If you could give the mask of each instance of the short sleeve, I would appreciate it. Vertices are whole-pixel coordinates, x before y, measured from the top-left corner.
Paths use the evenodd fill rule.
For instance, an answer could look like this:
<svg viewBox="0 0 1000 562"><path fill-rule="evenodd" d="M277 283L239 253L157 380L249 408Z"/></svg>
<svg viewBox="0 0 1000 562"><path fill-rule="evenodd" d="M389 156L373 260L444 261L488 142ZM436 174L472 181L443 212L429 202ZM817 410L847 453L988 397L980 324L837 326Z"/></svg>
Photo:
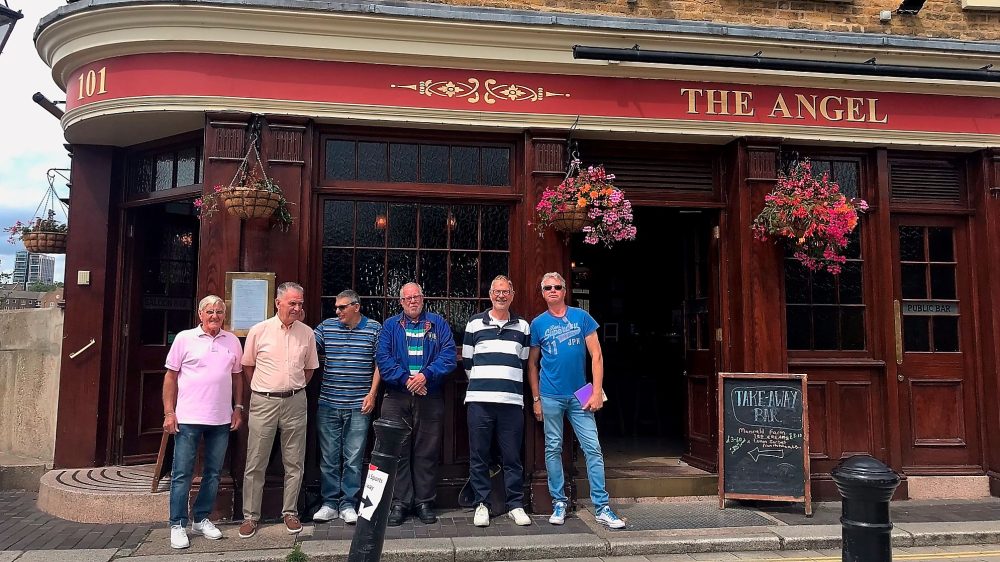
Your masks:
<svg viewBox="0 0 1000 562"><path fill-rule="evenodd" d="M250 329L246 338L245 344L241 361L242 366L255 366L255 360L257 353L257 341L262 327L262 323L259 323Z"/></svg>
<svg viewBox="0 0 1000 562"><path fill-rule="evenodd" d="M184 337L180 335L175 338L171 346L165 361L165 368L171 371L179 372L183 363L183 358L186 346Z"/></svg>
<svg viewBox="0 0 1000 562"><path fill-rule="evenodd" d="M592 333L596 331L599 325L596 321L588 312L584 311L584 318L581 323L582 327L582 332L584 336L588 336Z"/></svg>

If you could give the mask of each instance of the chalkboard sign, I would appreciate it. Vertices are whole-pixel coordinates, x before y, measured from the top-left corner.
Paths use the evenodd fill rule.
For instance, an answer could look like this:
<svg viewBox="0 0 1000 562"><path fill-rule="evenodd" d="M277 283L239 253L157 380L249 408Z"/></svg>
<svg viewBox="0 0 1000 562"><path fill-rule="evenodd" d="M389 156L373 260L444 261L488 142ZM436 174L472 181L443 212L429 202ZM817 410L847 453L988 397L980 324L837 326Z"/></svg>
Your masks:
<svg viewBox="0 0 1000 562"><path fill-rule="evenodd" d="M812 514L809 480L807 377L803 374L742 373L720 373L719 396L719 488L720 508L724 507L725 499L742 499L804 502L806 515Z"/></svg>

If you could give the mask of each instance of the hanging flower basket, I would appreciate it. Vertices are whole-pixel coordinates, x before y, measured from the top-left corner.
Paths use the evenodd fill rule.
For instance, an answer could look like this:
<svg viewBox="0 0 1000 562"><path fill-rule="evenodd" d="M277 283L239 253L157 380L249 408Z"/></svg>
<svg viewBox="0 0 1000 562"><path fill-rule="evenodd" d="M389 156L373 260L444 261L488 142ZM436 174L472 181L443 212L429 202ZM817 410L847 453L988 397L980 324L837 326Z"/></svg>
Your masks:
<svg viewBox="0 0 1000 562"><path fill-rule="evenodd" d="M868 203L860 198L848 199L840 191L839 184L830 180L827 172L818 177L813 175L809 159L792 164L787 173L780 173L774 190L766 196L764 208L751 225L755 238L762 241L772 239L787 246L793 257L809 270L818 272L825 270L834 275L839 274L847 258L842 253L848 243L848 237L858 225L860 214L868 210Z"/></svg>
<svg viewBox="0 0 1000 562"><path fill-rule="evenodd" d="M220 196L229 214L243 219L266 218L272 217L282 202L282 196L276 192L243 186L236 186L220 192Z"/></svg>
<svg viewBox="0 0 1000 562"><path fill-rule="evenodd" d="M551 219L551 226L557 231L570 234L583 232L585 227L593 224L589 217L586 209L576 209L559 212Z"/></svg>
<svg viewBox="0 0 1000 562"><path fill-rule="evenodd" d="M41 231L34 231L22 235L21 239L26 250L31 253L62 254L66 253L67 238L68 234L65 232Z"/></svg>
<svg viewBox="0 0 1000 562"><path fill-rule="evenodd" d="M536 207L537 220L534 225L541 237L549 227L567 234L583 232L585 244L594 245L601 243L610 248L617 242L635 239L636 229L633 223L632 206L622 191L613 185L614 175L608 174L602 166L581 167L579 159L574 158L564 179L558 186L544 190Z"/></svg>

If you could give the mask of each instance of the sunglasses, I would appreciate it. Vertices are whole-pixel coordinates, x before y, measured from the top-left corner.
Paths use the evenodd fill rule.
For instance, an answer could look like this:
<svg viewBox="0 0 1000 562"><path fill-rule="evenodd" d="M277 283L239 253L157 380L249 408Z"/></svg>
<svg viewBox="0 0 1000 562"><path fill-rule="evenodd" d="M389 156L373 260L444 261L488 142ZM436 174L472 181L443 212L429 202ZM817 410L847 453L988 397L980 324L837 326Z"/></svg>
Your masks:
<svg viewBox="0 0 1000 562"><path fill-rule="evenodd" d="M335 305L335 307L334 307L337 312L341 312L350 306L352 306L360 303L357 302L352 302L347 304L341 305Z"/></svg>
<svg viewBox="0 0 1000 562"><path fill-rule="evenodd" d="M546 285L542 286L543 291L553 291L551 290L560 291L564 289L563 285Z"/></svg>

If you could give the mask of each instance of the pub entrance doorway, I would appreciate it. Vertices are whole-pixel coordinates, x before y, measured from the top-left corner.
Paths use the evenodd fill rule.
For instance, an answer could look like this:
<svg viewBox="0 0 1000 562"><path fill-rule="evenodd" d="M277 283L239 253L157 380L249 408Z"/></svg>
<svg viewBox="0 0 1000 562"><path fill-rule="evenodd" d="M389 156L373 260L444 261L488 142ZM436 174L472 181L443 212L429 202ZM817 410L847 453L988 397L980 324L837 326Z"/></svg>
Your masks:
<svg viewBox="0 0 1000 562"><path fill-rule="evenodd" d="M606 406L597 418L606 467L610 494L621 497L715 494L715 476L701 469L713 470L716 462L715 431L716 338L718 291L717 211L640 207L634 213L638 233L636 241L618 244L614 249L584 245L580 239L572 241L572 297L575 305L589 310L601 326L598 331L604 355Z"/></svg>

